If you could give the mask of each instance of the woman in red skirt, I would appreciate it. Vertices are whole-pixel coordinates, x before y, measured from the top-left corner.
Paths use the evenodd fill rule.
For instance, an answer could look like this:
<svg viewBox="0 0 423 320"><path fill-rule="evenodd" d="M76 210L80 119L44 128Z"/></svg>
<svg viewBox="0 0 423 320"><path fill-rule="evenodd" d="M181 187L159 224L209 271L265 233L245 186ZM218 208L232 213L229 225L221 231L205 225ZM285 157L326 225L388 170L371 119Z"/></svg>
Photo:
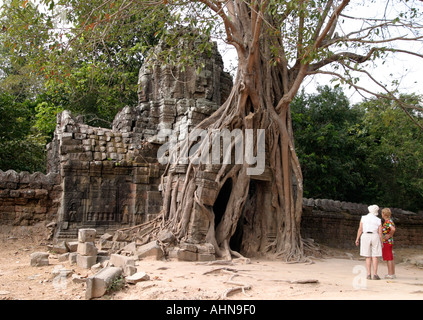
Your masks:
<svg viewBox="0 0 423 320"><path fill-rule="evenodd" d="M384 208L382 211L382 217L384 221L382 228L383 238L382 257L384 261L387 261L388 273L385 277L387 279L396 279L395 272L395 266L393 258L393 235L395 232L395 225L393 221L391 216L392 216L390 208Z"/></svg>

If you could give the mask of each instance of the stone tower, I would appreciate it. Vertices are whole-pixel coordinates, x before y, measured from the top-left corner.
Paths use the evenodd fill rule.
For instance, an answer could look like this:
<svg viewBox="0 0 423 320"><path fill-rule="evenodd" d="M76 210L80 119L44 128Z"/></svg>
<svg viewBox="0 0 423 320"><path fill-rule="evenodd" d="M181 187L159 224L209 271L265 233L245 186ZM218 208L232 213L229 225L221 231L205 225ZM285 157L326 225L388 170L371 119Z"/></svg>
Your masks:
<svg viewBox="0 0 423 320"><path fill-rule="evenodd" d="M229 74L223 71L223 62L215 43L212 43L212 56L205 54L197 57L193 66L188 66L183 70L177 67L165 66L156 59L163 45L159 45L141 69L139 75L138 105L126 107L117 114L113 122L112 129L93 127L84 124L83 120L65 111L58 115L56 128L53 141L48 145L48 171L60 174L62 193L57 218L58 222L56 236L60 238L76 238L78 228L96 228L99 233L149 221L161 211L162 197L159 189L160 179L163 169L157 159L157 150L164 141L159 134L162 129L172 130L176 136L185 129L189 130L216 110L229 95L232 85L232 79ZM179 45L190 45L182 41ZM198 66L202 67L199 73Z"/></svg>

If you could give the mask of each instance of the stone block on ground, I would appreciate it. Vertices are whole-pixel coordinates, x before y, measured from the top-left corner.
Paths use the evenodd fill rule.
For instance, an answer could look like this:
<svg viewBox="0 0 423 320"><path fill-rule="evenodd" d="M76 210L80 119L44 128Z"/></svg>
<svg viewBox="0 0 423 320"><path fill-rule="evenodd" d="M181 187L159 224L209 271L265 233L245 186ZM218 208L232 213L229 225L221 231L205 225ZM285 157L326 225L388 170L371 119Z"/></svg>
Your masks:
<svg viewBox="0 0 423 320"><path fill-rule="evenodd" d="M70 252L68 257L70 265L71 264L75 264L77 263L77 259L78 253L74 252Z"/></svg>
<svg viewBox="0 0 423 320"><path fill-rule="evenodd" d="M72 242L67 242L67 245L69 249L69 252L77 252L78 244L80 242L76 241L70 241Z"/></svg>
<svg viewBox="0 0 423 320"><path fill-rule="evenodd" d="M215 254L207 253L198 253L197 256L198 261L214 261L215 259Z"/></svg>
<svg viewBox="0 0 423 320"><path fill-rule="evenodd" d="M215 253L215 249L213 245L210 243L202 243L204 244L200 244L196 245L198 253L204 253L213 254Z"/></svg>
<svg viewBox="0 0 423 320"><path fill-rule="evenodd" d="M86 269L90 269L93 265L97 263L97 256L85 256L78 254L77 255L77 259L76 257L77 265L78 267Z"/></svg>
<svg viewBox="0 0 423 320"><path fill-rule="evenodd" d="M128 244L122 248L122 251L131 253L133 254L136 250L137 246L136 248L136 243L134 242L132 242Z"/></svg>
<svg viewBox="0 0 423 320"><path fill-rule="evenodd" d="M45 252L35 252L30 255L31 260L30 261L30 265L33 266L37 267L40 266L45 266L49 265L49 259L48 261L49 253Z"/></svg>
<svg viewBox="0 0 423 320"><path fill-rule="evenodd" d="M83 229L79 229L78 232L78 241L81 242L93 242L95 241L96 233L96 229L90 228L87 228Z"/></svg>
<svg viewBox="0 0 423 320"><path fill-rule="evenodd" d="M72 277L72 282L76 283L85 284L87 280L87 278L85 277L83 277L77 274L72 274L71 279Z"/></svg>
<svg viewBox="0 0 423 320"><path fill-rule="evenodd" d="M97 263L95 264L90 268L93 273L97 273L103 268L101 264L102 263Z"/></svg>
<svg viewBox="0 0 423 320"><path fill-rule="evenodd" d="M130 257L118 254L111 254L110 259L110 264L111 264L116 267L120 267L123 268L126 266L135 266L135 259L132 257Z"/></svg>
<svg viewBox="0 0 423 320"><path fill-rule="evenodd" d="M97 263L103 263L110 260L110 256L101 255L97 255Z"/></svg>
<svg viewBox="0 0 423 320"><path fill-rule="evenodd" d="M166 230L162 230L158 235L158 240L159 240L164 243L170 243L174 242L176 238L175 238L174 234L170 231Z"/></svg>
<svg viewBox="0 0 423 320"><path fill-rule="evenodd" d="M113 239L113 235L109 234L110 233L106 233L100 236L100 240L111 241Z"/></svg>
<svg viewBox="0 0 423 320"><path fill-rule="evenodd" d="M89 277L86 282L87 286L86 291L86 299L98 298L104 295L107 291L112 286L114 281L119 278L122 274L122 269L118 267L106 267L93 276Z"/></svg>
<svg viewBox="0 0 423 320"><path fill-rule="evenodd" d="M198 260L197 253L184 249L181 249L177 250L177 257L179 261L196 261Z"/></svg>
<svg viewBox="0 0 423 320"><path fill-rule="evenodd" d="M204 244L200 244L196 245L198 253L197 255L198 261L211 261L215 260L215 250L214 246L210 243L202 243Z"/></svg>
<svg viewBox="0 0 423 320"><path fill-rule="evenodd" d="M69 261L69 255L70 253L68 252L66 253L64 253L58 256L58 261L60 262Z"/></svg>
<svg viewBox="0 0 423 320"><path fill-rule="evenodd" d="M102 250L108 250L112 249L114 242L109 240L101 239L100 239L98 243L99 249Z"/></svg>
<svg viewBox="0 0 423 320"><path fill-rule="evenodd" d="M131 276L137 272L137 268L134 266L130 265L126 265L123 269L123 272L124 276Z"/></svg>
<svg viewBox="0 0 423 320"><path fill-rule="evenodd" d="M50 246L49 245L49 249L53 252L58 254L62 254L70 251L69 250L67 243L65 241L61 241L57 243Z"/></svg>
<svg viewBox="0 0 423 320"><path fill-rule="evenodd" d="M113 237L113 241L126 241L128 236L124 231L118 230L114 233Z"/></svg>
<svg viewBox="0 0 423 320"><path fill-rule="evenodd" d="M88 256L93 256L97 255L98 251L93 242L79 242L78 245L77 253L81 255Z"/></svg>
<svg viewBox="0 0 423 320"><path fill-rule="evenodd" d="M138 247L136 252L135 254L138 258L139 259L147 257L152 257L158 260L162 258L164 255L163 251L157 242L158 241L153 241Z"/></svg>
<svg viewBox="0 0 423 320"><path fill-rule="evenodd" d="M146 281L150 280L150 279L149 275L144 272L137 272L130 276L127 276L125 279L127 283L134 284L141 281Z"/></svg>

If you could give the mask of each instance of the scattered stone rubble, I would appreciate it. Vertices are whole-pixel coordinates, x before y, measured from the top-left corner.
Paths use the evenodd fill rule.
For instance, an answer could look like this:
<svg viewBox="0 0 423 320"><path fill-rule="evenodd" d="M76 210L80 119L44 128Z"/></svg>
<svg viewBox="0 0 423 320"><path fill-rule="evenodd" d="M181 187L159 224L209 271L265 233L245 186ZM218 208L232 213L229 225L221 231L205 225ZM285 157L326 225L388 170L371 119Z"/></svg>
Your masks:
<svg viewBox="0 0 423 320"><path fill-rule="evenodd" d="M47 252L35 252L31 254L31 256L30 265L36 267L49 265L49 259L48 261L49 253Z"/></svg>
<svg viewBox="0 0 423 320"><path fill-rule="evenodd" d="M47 245L50 252L35 252L31 254L30 265L36 267L49 265L49 258L50 254L56 254L59 262L68 263L82 269L90 270L94 275L85 278L73 273L70 269L60 265L53 270L53 274L62 276L66 278L71 275L72 281L85 284L86 288L85 298L90 299L102 297L118 282L122 280L129 284L135 284L141 281L150 281L149 275L137 268L138 260L151 259L157 260L170 259L197 261L206 261L215 260L214 247L210 244L192 245L194 244L183 243L176 246L174 242L175 237L169 232L162 232L157 240L151 241L140 245L135 241L129 242L125 232L118 231L113 235L105 233L99 237L95 229L91 228L78 229L78 241L59 241L52 245Z"/></svg>

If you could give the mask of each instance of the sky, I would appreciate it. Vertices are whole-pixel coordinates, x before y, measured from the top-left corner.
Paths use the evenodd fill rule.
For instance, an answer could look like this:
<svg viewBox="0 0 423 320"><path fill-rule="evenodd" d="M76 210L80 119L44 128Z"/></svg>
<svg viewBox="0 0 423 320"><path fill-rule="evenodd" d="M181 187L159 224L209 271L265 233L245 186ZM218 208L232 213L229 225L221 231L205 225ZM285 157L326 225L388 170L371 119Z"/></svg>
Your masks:
<svg viewBox="0 0 423 320"><path fill-rule="evenodd" d="M386 89L392 89L396 86L390 86L393 79L399 82L398 88L401 93L412 93L423 94L422 78L423 72L423 58L401 53L397 53L389 56L386 60L379 59L375 61L374 66L370 69L372 76L387 85ZM393 18L397 17L401 9L401 5L407 5L392 1L395 6L386 6L386 1L377 1L374 3L367 1L360 6L353 7L346 13L350 15L372 18L380 17L382 12L389 18ZM423 54L423 40L417 41L403 41L398 43L398 48L412 51ZM344 90L352 103L359 102L364 98L354 90L344 86ZM358 85L367 88L372 88L373 91L382 92L382 88L379 87L372 82L365 79L366 78L362 76ZM329 77L321 77L313 79L309 82L305 81L305 86L315 87L318 83L330 81ZM397 29L398 35L392 34L392 37L405 35L404 29ZM362 25L350 25L350 30L356 30ZM423 9L421 2L419 9ZM420 23L423 24L423 16ZM349 31L343 30L347 33ZM368 97L370 95L364 94Z"/></svg>
<svg viewBox="0 0 423 320"><path fill-rule="evenodd" d="M371 75L388 84L395 78L399 83L399 92L423 94L423 59L403 54L397 54L384 61L377 61L371 69ZM394 6L386 6L387 1L352 0L351 9L345 13L359 17L374 18L382 13L389 17L396 17L402 5L406 5L404 1L393 0L389 0L388 3L394 3ZM307 77L303 83L303 88L310 93L316 92L316 88L320 85L331 84L330 81L332 77L320 75L319 76ZM236 54L234 49L220 44L219 48L225 64L226 71L234 70L236 66ZM344 91L352 103L360 102L363 98L356 90L343 86ZM362 23L355 24L350 19L347 23L341 24L341 28L337 30L340 34L359 29ZM379 88L369 81L365 81L364 77L360 77L359 85L366 88L373 88L376 92L381 92L383 88ZM415 42L413 50L423 55L423 40L419 42ZM411 42L403 42L404 48L409 49ZM415 1L419 6L423 11L423 2ZM36 3L40 0L31 0ZM0 5L4 2L0 0ZM423 18L421 24L423 25Z"/></svg>
<svg viewBox="0 0 423 320"><path fill-rule="evenodd" d="M415 93L423 95L423 58L398 53L391 56L384 61L380 59L376 61L369 70L372 76L385 84L387 89L394 88L390 86L393 79L399 82L398 88L401 93ZM386 1L377 1L373 4L372 1L351 1L360 4L355 6L345 13L359 17L365 17L371 19L376 17L383 13L388 17L396 17L401 6L397 4L393 7L386 6ZM303 87L307 93L315 93L318 86L327 84L331 85L330 81L333 77L325 75L308 76L303 83ZM227 70L231 70L236 63L236 55L235 50L221 45L219 47ZM352 104L361 102L364 98L355 89L351 89L347 86L341 86ZM360 28L363 22L353 22L350 19L337 30L341 35ZM412 50L423 55L423 39L418 42L403 41L401 44L404 49ZM381 93L383 89L371 82L360 76L359 86ZM398 30L399 35L404 35L404 30ZM367 98L371 95L363 93ZM423 9L423 2L420 8ZM421 22L423 26L423 16Z"/></svg>

